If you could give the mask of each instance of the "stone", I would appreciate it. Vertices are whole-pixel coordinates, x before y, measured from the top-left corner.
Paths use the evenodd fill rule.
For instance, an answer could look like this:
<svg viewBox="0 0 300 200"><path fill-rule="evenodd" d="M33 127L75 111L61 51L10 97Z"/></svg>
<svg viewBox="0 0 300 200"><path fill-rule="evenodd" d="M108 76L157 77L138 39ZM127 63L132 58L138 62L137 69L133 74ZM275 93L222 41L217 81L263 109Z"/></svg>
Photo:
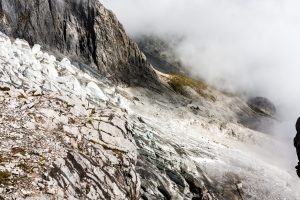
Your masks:
<svg viewBox="0 0 300 200"><path fill-rule="evenodd" d="M34 54L38 54L40 52L41 48L41 46L36 44L32 47L32 53Z"/></svg>
<svg viewBox="0 0 300 200"><path fill-rule="evenodd" d="M35 124L32 122L28 121L25 125L25 128L32 130L35 130L36 128Z"/></svg>
<svg viewBox="0 0 300 200"><path fill-rule="evenodd" d="M240 190L244 187L242 187L242 183L238 183L236 184L238 189Z"/></svg>
<svg viewBox="0 0 300 200"><path fill-rule="evenodd" d="M87 84L86 89L87 93L90 97L91 98L97 100L101 100L106 101L110 100L108 98L103 92L94 82L91 82Z"/></svg>

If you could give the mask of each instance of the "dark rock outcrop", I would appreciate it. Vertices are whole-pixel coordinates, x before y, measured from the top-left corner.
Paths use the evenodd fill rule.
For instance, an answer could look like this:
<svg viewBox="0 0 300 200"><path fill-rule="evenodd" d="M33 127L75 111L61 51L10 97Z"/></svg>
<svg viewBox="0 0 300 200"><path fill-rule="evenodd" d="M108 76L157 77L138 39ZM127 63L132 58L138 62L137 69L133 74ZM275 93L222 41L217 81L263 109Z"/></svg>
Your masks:
<svg viewBox="0 0 300 200"><path fill-rule="evenodd" d="M264 97L253 97L255 98L250 98L247 102L247 108L242 109L241 112L237 113L239 120L238 122L248 128L262 132L266 133L270 133L272 130L273 126L275 122L276 108L274 104L268 99Z"/></svg>
<svg viewBox="0 0 300 200"><path fill-rule="evenodd" d="M272 116L274 116L276 113L276 108L274 104L268 99L263 97L256 97L248 100L248 104L254 111L259 113L263 115Z"/></svg>
<svg viewBox="0 0 300 200"><path fill-rule="evenodd" d="M148 61L158 70L164 73L178 73L187 74L187 72L182 65L180 61L176 56L176 54L174 51L175 48L173 42L160 38L153 36L149 36L144 35L133 39L136 41L140 48L146 56ZM177 40L173 38L175 42Z"/></svg>
<svg viewBox="0 0 300 200"><path fill-rule="evenodd" d="M297 133L294 139L294 146L296 149L297 154L298 158L299 161L297 166L296 167L296 171L298 176L300 177L300 116L297 121L295 126L296 128Z"/></svg>
<svg viewBox="0 0 300 200"><path fill-rule="evenodd" d="M32 0L28 1L20 0L0 0L0 31L14 38L21 38L26 40L32 45L36 43L40 44L48 50L57 54L70 57L74 61L91 66L90 71L94 73L99 73L108 77L114 81L124 83L130 85L155 86L157 82L156 76L143 54L135 43L129 39L120 23L112 12L108 10L97 0ZM83 64L84 68L90 68Z"/></svg>

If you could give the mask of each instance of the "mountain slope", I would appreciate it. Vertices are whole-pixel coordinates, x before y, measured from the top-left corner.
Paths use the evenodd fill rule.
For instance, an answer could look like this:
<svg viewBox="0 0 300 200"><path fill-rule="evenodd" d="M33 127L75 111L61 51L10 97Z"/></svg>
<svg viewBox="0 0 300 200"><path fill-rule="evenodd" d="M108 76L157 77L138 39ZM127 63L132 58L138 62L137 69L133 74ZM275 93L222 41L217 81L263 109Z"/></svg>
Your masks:
<svg viewBox="0 0 300 200"><path fill-rule="evenodd" d="M109 89L106 81L107 89L105 93L100 89L99 82L88 75L83 73L70 63L67 58L59 62L54 57L40 51L38 44L31 48L27 42L17 39L12 44L8 37L0 33L0 107L1 111L0 120L1 139L0 152L0 199L129 199L137 199L139 195L139 179L136 173L135 166L137 154L132 132L129 128L125 112L115 106L109 106L106 102L114 92L113 88Z"/></svg>
<svg viewBox="0 0 300 200"><path fill-rule="evenodd" d="M68 0L64 1L58 0L35 0L31 1L15 0L0 0L0 30L9 36L16 38L21 38L27 40L30 45L37 44L43 44L43 47L50 51L59 55L67 56L74 61L78 61L84 70L88 69L96 74L101 74L106 76L117 82L121 82L131 85L142 85L150 87L157 84L155 74L137 46L126 34L122 26L113 14L113 13L104 8L98 0Z"/></svg>

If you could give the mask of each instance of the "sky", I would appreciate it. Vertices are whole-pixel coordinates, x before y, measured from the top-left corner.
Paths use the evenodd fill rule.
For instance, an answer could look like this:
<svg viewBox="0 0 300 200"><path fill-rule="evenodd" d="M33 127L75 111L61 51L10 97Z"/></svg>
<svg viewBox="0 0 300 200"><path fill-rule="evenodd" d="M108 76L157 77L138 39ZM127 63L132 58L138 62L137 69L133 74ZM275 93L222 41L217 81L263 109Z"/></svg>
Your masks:
<svg viewBox="0 0 300 200"><path fill-rule="evenodd" d="M176 55L193 76L203 79L208 83L221 89L243 93L249 96L261 96L269 98L276 106L279 114L280 123L274 130L274 134L281 136L290 142L295 134L294 124L300 112L300 1L294 0L150 0L99 0L115 13L131 37L138 37L139 35L150 34L157 36L171 38L175 36L182 38L175 46Z"/></svg>

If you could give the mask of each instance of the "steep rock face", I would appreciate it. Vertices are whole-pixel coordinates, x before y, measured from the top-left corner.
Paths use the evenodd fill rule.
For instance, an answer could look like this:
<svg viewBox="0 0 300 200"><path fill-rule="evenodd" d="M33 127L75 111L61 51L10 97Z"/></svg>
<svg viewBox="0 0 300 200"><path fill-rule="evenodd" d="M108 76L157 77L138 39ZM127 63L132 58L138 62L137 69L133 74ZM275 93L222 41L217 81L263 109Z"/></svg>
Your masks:
<svg viewBox="0 0 300 200"><path fill-rule="evenodd" d="M268 99L263 97L256 97L248 100L248 105L255 111L260 113L261 115L270 116L272 117L273 116L276 114L276 108L274 104Z"/></svg>
<svg viewBox="0 0 300 200"><path fill-rule="evenodd" d="M174 41L168 41L165 39L159 38L155 36L147 36L143 35L133 39L137 42L137 43L146 56L148 61L158 70L164 73L180 73L187 74L186 70L185 70L180 61L176 56L176 52L175 54L174 49L175 44L173 44L177 42L174 38Z"/></svg>
<svg viewBox="0 0 300 200"><path fill-rule="evenodd" d="M138 48L136 44L129 39L122 26L113 14L113 13L103 7L99 1L95 0L34 0L30 1L16 0L0 0L0 30L10 36L16 38L21 38L27 40L32 45L37 43L42 44L49 50L58 54L62 54L71 58L75 61L93 66L90 70L94 73L100 73L110 78L115 81L133 85L145 85L150 86L156 84L156 76L147 61L145 57ZM87 65L83 68L89 68Z"/></svg>
<svg viewBox="0 0 300 200"><path fill-rule="evenodd" d="M249 107L252 114L247 114L249 113L243 112L238 113L239 119L239 123L251 129L266 133L271 133L272 131L272 127L273 127L275 123L276 109L275 105L269 100L267 98L261 97L254 97L256 98L251 98L246 102Z"/></svg>

